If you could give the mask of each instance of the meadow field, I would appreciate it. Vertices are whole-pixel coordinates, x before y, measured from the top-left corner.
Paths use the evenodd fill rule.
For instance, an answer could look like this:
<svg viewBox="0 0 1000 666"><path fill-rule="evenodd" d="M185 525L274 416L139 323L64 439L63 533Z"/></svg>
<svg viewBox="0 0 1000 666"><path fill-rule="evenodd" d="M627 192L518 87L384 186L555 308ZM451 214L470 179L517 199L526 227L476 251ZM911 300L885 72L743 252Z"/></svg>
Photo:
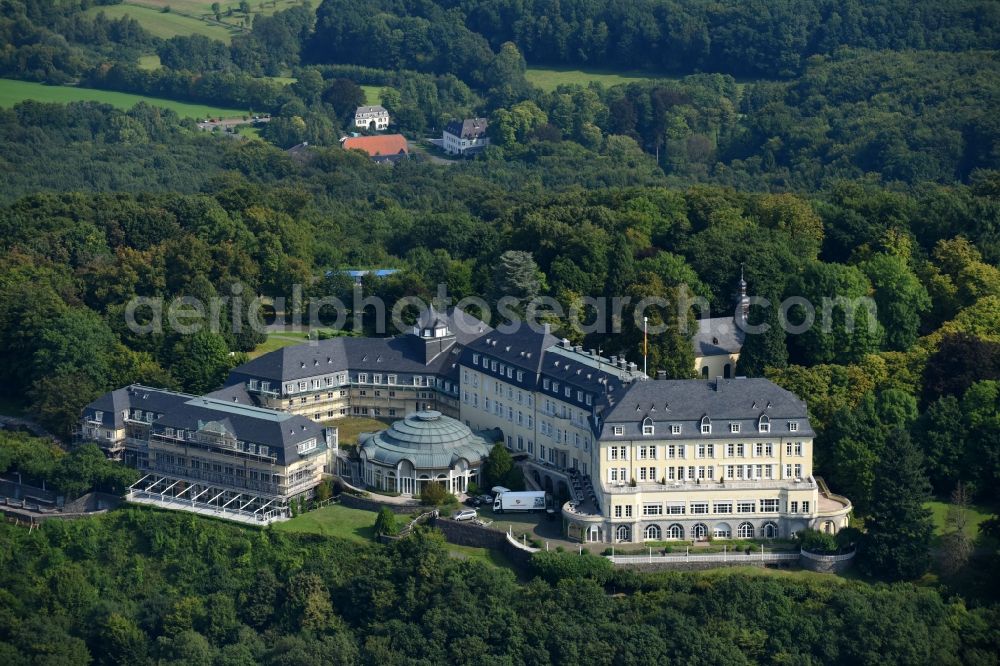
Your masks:
<svg viewBox="0 0 1000 666"><path fill-rule="evenodd" d="M561 68L549 68L529 67L526 72L526 78L533 85L545 91L551 91L562 85L580 85L585 86L592 82L598 82L605 86L610 86L648 80L660 79L668 77L642 72L613 71L596 69L584 71L579 69Z"/></svg>
<svg viewBox="0 0 1000 666"><path fill-rule="evenodd" d="M172 11L165 13L160 9L148 6L128 3L115 5L96 6L87 10L86 14L95 15L102 12L109 18L116 19L127 16L135 20L146 30L154 36L166 39L176 36L184 36L198 34L228 43L233 35L240 32L239 28L222 25L213 21L209 22L194 16Z"/></svg>
<svg viewBox="0 0 1000 666"><path fill-rule="evenodd" d="M39 83L4 79L0 79L0 107L8 108L22 101L30 99L42 102L63 103L78 101L95 101L109 104L121 109L129 109L139 102L145 102L151 105L174 110L178 115L189 118L224 117L239 117L247 114L247 110L231 109L118 92L68 86L50 86Z"/></svg>

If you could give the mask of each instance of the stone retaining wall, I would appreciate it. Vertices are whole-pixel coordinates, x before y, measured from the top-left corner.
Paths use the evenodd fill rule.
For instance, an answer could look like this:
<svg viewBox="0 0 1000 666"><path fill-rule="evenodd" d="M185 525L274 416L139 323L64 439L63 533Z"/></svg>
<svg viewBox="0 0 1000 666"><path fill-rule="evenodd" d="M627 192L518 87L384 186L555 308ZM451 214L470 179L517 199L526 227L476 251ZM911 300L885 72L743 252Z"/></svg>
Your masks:
<svg viewBox="0 0 1000 666"><path fill-rule="evenodd" d="M468 522L462 522L441 518L429 520L428 524L442 531L447 541L458 545L487 548L501 551L520 568L525 568L529 565L531 553L512 544L507 539L506 532Z"/></svg>
<svg viewBox="0 0 1000 666"><path fill-rule="evenodd" d="M338 497L339 502L343 505L352 508L372 511L376 512L385 507L398 514L412 514L419 513L427 508L419 505L405 505L386 502L375 499L378 496L362 497L346 493L341 493Z"/></svg>
<svg viewBox="0 0 1000 666"><path fill-rule="evenodd" d="M840 574L850 568L853 564L856 551L844 554L834 555L827 555L817 554L805 551L801 551L800 556L800 565L803 569L823 573L833 573Z"/></svg>

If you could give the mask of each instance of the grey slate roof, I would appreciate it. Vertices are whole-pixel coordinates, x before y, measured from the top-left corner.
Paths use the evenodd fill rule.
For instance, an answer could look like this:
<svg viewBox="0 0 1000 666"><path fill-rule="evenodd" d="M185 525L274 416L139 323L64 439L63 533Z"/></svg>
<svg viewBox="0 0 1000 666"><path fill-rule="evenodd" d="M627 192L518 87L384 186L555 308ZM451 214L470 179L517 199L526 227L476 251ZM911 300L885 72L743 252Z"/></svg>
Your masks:
<svg viewBox="0 0 1000 666"><path fill-rule="evenodd" d="M208 397L194 397L177 405L153 423L154 432L166 427L196 431L210 424L220 426L238 440L268 446L280 465L291 464L301 457L297 450L297 444L311 438L316 438L317 447L309 452L310 456L325 449L326 441L323 427L307 418L280 411L239 404Z"/></svg>
<svg viewBox="0 0 1000 666"><path fill-rule="evenodd" d="M450 374L454 369L453 364L457 362L451 353L456 345L461 346L493 330L489 326L461 310L452 307L447 314L435 312L435 318L445 320L454 337L449 339L452 346L436 356L427 364L425 340L410 334L389 338L342 337L285 347L261 356L233 369L228 383L242 383L247 378L266 379L275 382L275 390L280 382L293 381L328 373L351 371L421 374Z"/></svg>
<svg viewBox="0 0 1000 666"><path fill-rule="evenodd" d="M380 105L369 105L367 106L363 106L357 107L356 112L356 116L367 113L388 113L384 107Z"/></svg>
<svg viewBox="0 0 1000 666"><path fill-rule="evenodd" d="M119 429L124 427L124 412L138 409L156 414L164 413L179 404L193 397L191 395L142 386L137 384L125 387L103 394L84 408L84 414L90 416L96 411L102 411L102 426Z"/></svg>
<svg viewBox="0 0 1000 666"><path fill-rule="evenodd" d="M705 356L726 355L740 352L744 341L745 332L739 328L732 317L719 317L698 320L698 329L693 339L694 352L696 356Z"/></svg>
<svg viewBox="0 0 1000 666"><path fill-rule="evenodd" d="M472 140L481 138L485 135L488 127L488 119L484 118L473 118L460 121L456 120L448 123L444 130L446 132L461 139Z"/></svg>
<svg viewBox="0 0 1000 666"><path fill-rule="evenodd" d="M391 427L377 433L364 433L359 438L361 451L367 459L384 465L395 466L402 460L409 460L416 469L448 469L460 459L465 459L471 467L477 466L488 456L493 444L479 434L474 433L462 423L433 410L427 410L408 415L405 419L393 423Z"/></svg>
<svg viewBox="0 0 1000 666"><path fill-rule="evenodd" d="M604 411L600 438L611 440L616 439L611 428L616 425L624 427L622 438L642 438L642 422L649 417L655 428L654 439L702 437L706 439L757 437L759 417L766 416L770 424L770 436L810 437L814 435L808 420L807 405L790 392L766 379L749 378L717 379L707 380L653 380L634 383ZM712 434L701 434L701 421L706 415L712 423ZM682 429L679 435L670 435L670 424L680 424ZM740 423L740 434L730 433L730 423ZM799 429L792 433L788 424L794 420Z"/></svg>
<svg viewBox="0 0 1000 666"><path fill-rule="evenodd" d="M306 418L285 412L254 406L250 397L241 386L229 387L201 397L138 385L133 385L104 394L85 408L85 415L97 409L104 412L102 423L106 426L124 427L124 411L139 410L155 414L151 424L153 430L162 432L165 427L195 431L210 423L217 423L239 440L267 446L277 455L279 464L287 464L298 459L297 444L312 437L317 438L317 447L309 455L325 449L326 440L323 427Z"/></svg>

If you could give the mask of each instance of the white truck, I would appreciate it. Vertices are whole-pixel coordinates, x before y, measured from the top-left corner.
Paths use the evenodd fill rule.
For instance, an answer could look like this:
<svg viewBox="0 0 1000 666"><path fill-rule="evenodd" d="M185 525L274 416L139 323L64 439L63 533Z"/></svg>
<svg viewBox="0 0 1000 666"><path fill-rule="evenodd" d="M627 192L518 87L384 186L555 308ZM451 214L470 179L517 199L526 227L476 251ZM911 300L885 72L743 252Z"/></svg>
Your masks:
<svg viewBox="0 0 1000 666"><path fill-rule="evenodd" d="M509 491L498 493L494 500L493 510L497 513L502 513L506 511L522 511L526 512L543 511L547 510L547 493L543 491L530 491L516 492Z"/></svg>

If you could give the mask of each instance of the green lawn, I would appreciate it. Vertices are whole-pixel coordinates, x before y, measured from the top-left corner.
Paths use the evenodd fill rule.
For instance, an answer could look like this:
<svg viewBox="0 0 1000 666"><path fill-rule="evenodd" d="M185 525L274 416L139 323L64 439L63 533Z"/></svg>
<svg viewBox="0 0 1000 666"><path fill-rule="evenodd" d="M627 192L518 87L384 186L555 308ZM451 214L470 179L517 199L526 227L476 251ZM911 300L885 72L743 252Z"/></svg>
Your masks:
<svg viewBox="0 0 1000 666"><path fill-rule="evenodd" d="M500 567L513 568L513 564L507 556L502 552L486 548L465 546L457 545L448 543L447 548L451 556L460 559L464 559L475 560Z"/></svg>
<svg viewBox="0 0 1000 666"><path fill-rule="evenodd" d="M250 1L251 11L248 17L239 11L239 3L234 1L221 2L221 12L218 22L211 9L212 2L203 0L127 0L127 5L114 5L110 11L104 8L109 16L129 15L154 35L165 38L181 35L201 34L228 43L232 36L240 34L249 26L257 15L268 16L301 4L298 0L280 0ZM311 8L316 9L320 3L314 1ZM95 13L100 9L94 8L88 11ZM169 8L169 12L164 12L163 8Z"/></svg>
<svg viewBox="0 0 1000 666"><path fill-rule="evenodd" d="M155 7L130 4L95 6L87 10L88 15L94 16L102 11L109 18L114 20L128 15L154 36L166 39L176 36L184 36L198 34L229 43L233 34L239 34L239 30L200 19L192 15L183 15L174 11L165 13ZM169 2L172 7L181 3ZM184 11L178 6L177 11Z"/></svg>
<svg viewBox="0 0 1000 666"><path fill-rule="evenodd" d="M695 575L706 578L719 578L731 576L769 577L782 578L807 582L824 581L831 581L842 585L846 580L856 577L851 568L843 574L839 575L815 572L803 569L784 569L748 566L733 566L706 570L696 572Z"/></svg>
<svg viewBox="0 0 1000 666"><path fill-rule="evenodd" d="M371 542L374 536L375 512L350 508L340 505L333 504L308 512L284 522L274 524L274 529L282 531L316 534L341 538L357 542Z"/></svg>
<svg viewBox="0 0 1000 666"><path fill-rule="evenodd" d="M361 85L361 87L365 94L367 105L380 105L383 103L381 92L385 86Z"/></svg>
<svg viewBox="0 0 1000 666"><path fill-rule="evenodd" d="M338 439L340 446L355 446L359 435L363 432L374 432L385 429L387 425L386 423L375 419L364 417L347 417L327 422L330 425L338 427Z"/></svg>
<svg viewBox="0 0 1000 666"><path fill-rule="evenodd" d="M993 512L983 506L969 504L968 511L966 533L971 538L975 540L979 535L978 529L981 522L991 517ZM947 524L947 515L950 502L932 501L924 505L932 510L932 518L935 530L934 535L936 539L944 534Z"/></svg>
<svg viewBox="0 0 1000 666"><path fill-rule="evenodd" d="M577 69L563 68L543 68L529 67L526 72L526 78L533 85L545 91L555 90L559 85L580 85L585 86L594 81L598 82L605 86L610 86L639 81L667 78L663 76L642 72L616 71L596 69L586 71Z"/></svg>
<svg viewBox="0 0 1000 666"><path fill-rule="evenodd" d="M375 512L350 508L335 503L274 525L274 529L287 532L315 534L340 538L356 542L371 542L374 537ZM448 543L446 547L451 556L460 559L470 559L500 567L512 568L512 564L504 553L490 549L457 545ZM409 519L405 516L398 516L398 524L403 525Z"/></svg>
<svg viewBox="0 0 1000 666"><path fill-rule="evenodd" d="M154 70L160 68L161 64L159 56L155 54L140 56L138 62L138 68L145 70Z"/></svg>
<svg viewBox="0 0 1000 666"><path fill-rule="evenodd" d="M304 343L306 340L302 334L292 333L269 333L266 340L258 345L253 351L248 354L251 359L284 347Z"/></svg>
<svg viewBox="0 0 1000 666"><path fill-rule="evenodd" d="M214 117L238 117L248 114L243 110L222 108L205 105L180 102L159 98L103 90L66 86L50 86L39 83L4 79L0 79L0 107L6 108L25 100L29 99L45 102L66 103L76 101L95 101L110 104L121 109L129 109L142 100L151 105L172 109L183 117L197 118Z"/></svg>

